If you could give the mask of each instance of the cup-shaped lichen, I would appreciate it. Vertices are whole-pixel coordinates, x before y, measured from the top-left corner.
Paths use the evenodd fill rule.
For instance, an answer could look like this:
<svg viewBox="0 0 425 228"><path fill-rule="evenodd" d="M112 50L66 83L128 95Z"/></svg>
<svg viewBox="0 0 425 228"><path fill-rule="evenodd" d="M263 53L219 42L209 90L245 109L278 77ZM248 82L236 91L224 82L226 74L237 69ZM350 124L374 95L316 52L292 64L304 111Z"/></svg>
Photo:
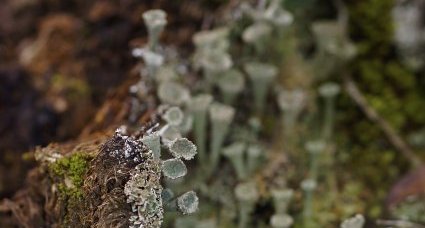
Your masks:
<svg viewBox="0 0 425 228"><path fill-rule="evenodd" d="M340 86L339 85L335 83L329 82L319 87L319 93L325 100L325 110L324 119L323 134L325 139L330 139L331 135L332 137L333 130L335 107L335 97L339 94L340 90Z"/></svg>
<svg viewBox="0 0 425 228"><path fill-rule="evenodd" d="M169 145L175 140L182 137L180 133L177 128L167 124L168 125L163 126L158 132L159 136L160 135L162 143L165 145Z"/></svg>
<svg viewBox="0 0 425 228"><path fill-rule="evenodd" d="M170 107L162 116L162 117L169 125L174 126L178 126L182 123L184 116L183 111L178 107Z"/></svg>
<svg viewBox="0 0 425 228"><path fill-rule="evenodd" d="M178 106L182 105L189 100L190 96L189 90L187 88L180 84L175 82L164 82L159 85L157 93L159 98L163 104L166 104Z"/></svg>
<svg viewBox="0 0 425 228"><path fill-rule="evenodd" d="M306 143L305 147L308 152L312 154L318 154L322 152L325 148L326 145L324 141L322 140L316 140L314 141L310 141L306 142Z"/></svg>
<svg viewBox="0 0 425 228"><path fill-rule="evenodd" d="M193 191L189 191L178 197L177 202L179 210L184 214L190 214L194 213L198 210L199 200L195 192Z"/></svg>
<svg viewBox="0 0 425 228"><path fill-rule="evenodd" d="M134 57L138 57L143 58L144 62L149 66L159 67L160 66L164 63L164 57L161 55L157 53L146 48L136 48L134 49L133 49L132 53ZM155 75L151 75L152 77Z"/></svg>
<svg viewBox="0 0 425 228"><path fill-rule="evenodd" d="M245 165L244 159L244 155L246 147L245 143L241 143L237 142L233 144L224 148L223 147L222 153L232 164L236 172L237 176L239 180L243 180L245 179L247 175L247 171Z"/></svg>
<svg viewBox="0 0 425 228"><path fill-rule="evenodd" d="M242 38L245 42L254 46L258 54L262 54L265 47L265 43L268 37L270 37L272 31L272 27L268 24L264 22L257 22L245 29L242 35Z"/></svg>
<svg viewBox="0 0 425 228"><path fill-rule="evenodd" d="M250 144L247 148L247 156L246 163L247 171L250 175L251 174L256 171L256 170L261 164L263 160L264 153L264 149L261 145L255 144Z"/></svg>
<svg viewBox="0 0 425 228"><path fill-rule="evenodd" d="M141 57L145 63L148 70L149 76L150 78L154 78L156 74L158 69L164 62L164 58L162 55L150 50L151 49L143 48L137 48L132 51L133 56L137 57Z"/></svg>
<svg viewBox="0 0 425 228"><path fill-rule="evenodd" d="M229 130L229 128L233 120L235 114L235 110L233 107L225 105L218 103L213 103L210 107L209 112L210 116L211 128L211 134L210 153L209 168L207 173L208 177L215 169L219 160L221 148Z"/></svg>
<svg viewBox="0 0 425 228"><path fill-rule="evenodd" d="M263 17L277 26L286 26L292 23L293 19L293 17L291 13L282 8L282 1L280 0L271 0L269 4L269 5L264 12Z"/></svg>
<svg viewBox="0 0 425 228"><path fill-rule="evenodd" d="M316 179L318 175L318 166L319 154L323 152L325 148L326 145L324 141L322 140L318 140L314 141L308 141L306 144L306 149L310 154L310 177L316 180Z"/></svg>
<svg viewBox="0 0 425 228"><path fill-rule="evenodd" d="M227 71L222 75L218 78L217 84L223 96L223 99L224 103L228 104L232 104L237 96L238 94L242 92L245 86L245 80L243 75L239 71L235 69L230 69L232 70Z"/></svg>
<svg viewBox="0 0 425 228"><path fill-rule="evenodd" d="M268 1L264 1L261 7L254 8L245 2L241 6L242 11L247 14L256 21L264 21L272 24L280 28L284 27L291 24L293 20L293 17L291 13L287 11L282 7L281 0L272 0ZM268 3L267 6L264 3Z"/></svg>
<svg viewBox="0 0 425 228"><path fill-rule="evenodd" d="M193 117L192 113L186 112L185 111L183 119L181 123L178 127L178 129L183 135L187 135L188 133L192 131L193 127Z"/></svg>
<svg viewBox="0 0 425 228"><path fill-rule="evenodd" d="M206 141L207 119L207 112L212 101L213 101L213 97L208 94L201 94L194 97L189 101L188 108L192 113L193 117L194 132L195 142L197 146L199 155L199 160L201 163L201 167L206 161Z"/></svg>
<svg viewBox="0 0 425 228"><path fill-rule="evenodd" d="M209 31L203 31L198 33L194 35L193 40L196 47L196 51L193 57L194 63L195 68L202 68L204 72L205 80L203 81L207 91L211 90L212 86L219 74L229 69L233 64L231 57L227 52L229 46L229 42L227 37L229 32L228 28L219 28Z"/></svg>
<svg viewBox="0 0 425 228"><path fill-rule="evenodd" d="M178 79L178 75L174 69L173 66L167 65L160 67L157 71L155 77L156 82L158 83L174 81L177 79Z"/></svg>
<svg viewBox="0 0 425 228"><path fill-rule="evenodd" d="M171 203L174 199L175 196L173 191L169 188L165 188L165 190L164 188L161 194L161 199L162 197L163 204L167 206L171 204Z"/></svg>
<svg viewBox="0 0 425 228"><path fill-rule="evenodd" d="M276 228L287 228L291 227L294 221L292 217L290 215L286 214L274 214L271 218L270 223L271 227Z"/></svg>
<svg viewBox="0 0 425 228"><path fill-rule="evenodd" d="M318 92L319 90L319 94L324 97L334 97L340 93L340 86L337 84L332 82L328 82L320 86Z"/></svg>
<svg viewBox="0 0 425 228"><path fill-rule="evenodd" d="M268 64L256 62L245 63L244 68L250 79L253 87L254 93L254 104L256 109L258 113L261 113L264 107L265 102L269 88L271 84L276 77L278 72L278 70L275 66Z"/></svg>
<svg viewBox="0 0 425 228"><path fill-rule="evenodd" d="M365 222L365 219L362 214L358 214L353 217L345 220L344 220L340 227L343 228L361 228L363 227Z"/></svg>
<svg viewBox="0 0 425 228"><path fill-rule="evenodd" d="M272 30L271 26L266 23L261 22L257 22L250 26L245 29L242 35L242 39L247 43L254 44L257 42L260 42L271 34Z"/></svg>
<svg viewBox="0 0 425 228"><path fill-rule="evenodd" d="M216 50L224 52L226 52L229 47L230 44L227 38L229 33L229 29L226 27L223 27L207 31L203 31L196 33L193 37L193 41L195 45L198 50L201 49L202 51L207 50Z"/></svg>
<svg viewBox="0 0 425 228"><path fill-rule="evenodd" d="M212 50L209 52L204 54L200 59L202 67L206 70L207 77L211 77L216 75L213 73L222 72L223 72L231 68L233 64L231 57L228 53ZM207 74L213 74L210 76Z"/></svg>
<svg viewBox="0 0 425 228"><path fill-rule="evenodd" d="M210 51L199 53L194 57L200 66L203 70L205 79L203 82L205 86L205 90L211 91L212 87L217 81L220 75L224 72L228 70L232 67L233 63L231 56L228 53L215 50L210 50Z"/></svg>
<svg viewBox="0 0 425 228"><path fill-rule="evenodd" d="M162 171L164 175L165 176L171 179L176 179L185 176L187 173L187 168L183 161L179 159L175 158L174 159L170 159L163 161L162 166Z"/></svg>
<svg viewBox="0 0 425 228"><path fill-rule="evenodd" d="M160 159L161 153L161 148L160 137L157 133L153 133L148 135L143 136L141 140L143 144L144 144L152 151L154 159Z"/></svg>
<svg viewBox="0 0 425 228"><path fill-rule="evenodd" d="M196 149L196 147L192 142L185 138L180 138L175 140L171 143L171 144L169 149L173 156L177 158L182 158L186 160L190 160L193 159L197 152Z"/></svg>
<svg viewBox="0 0 425 228"><path fill-rule="evenodd" d="M152 50L155 50L158 42L160 33L162 33L163 30L167 23L166 17L166 13L162 10L158 9L152 9L154 10L149 10L143 13L142 16L145 24L148 30L149 40L149 45Z"/></svg>
<svg viewBox="0 0 425 228"><path fill-rule="evenodd" d="M313 196L313 192L316 188L317 187L317 183L316 180L312 179L306 179L302 181L301 186L304 192L304 198L303 213L304 221L306 224L310 224L313 212L312 204Z"/></svg>
<svg viewBox="0 0 425 228"><path fill-rule="evenodd" d="M279 108L283 111L290 111L299 112L304 107L305 103L306 95L304 91L299 89L291 90L280 89L278 93L278 102Z"/></svg>
<svg viewBox="0 0 425 228"><path fill-rule="evenodd" d="M282 110L283 114L283 122L284 136L289 139L290 133L294 128L294 126L299 115L305 105L306 95L304 91L296 89L297 90L289 90L281 89L278 93L278 107Z"/></svg>
<svg viewBox="0 0 425 228"><path fill-rule="evenodd" d="M249 215L251 214L255 207L255 205L259 198L259 193L255 182L245 182L237 185L235 189L235 196L239 203L239 222L238 227L241 228L247 227L249 223Z"/></svg>
<svg viewBox="0 0 425 228"><path fill-rule="evenodd" d="M286 214L290 201L291 201L294 194L294 191L291 189L275 189L271 191L271 192L275 209L275 214Z"/></svg>

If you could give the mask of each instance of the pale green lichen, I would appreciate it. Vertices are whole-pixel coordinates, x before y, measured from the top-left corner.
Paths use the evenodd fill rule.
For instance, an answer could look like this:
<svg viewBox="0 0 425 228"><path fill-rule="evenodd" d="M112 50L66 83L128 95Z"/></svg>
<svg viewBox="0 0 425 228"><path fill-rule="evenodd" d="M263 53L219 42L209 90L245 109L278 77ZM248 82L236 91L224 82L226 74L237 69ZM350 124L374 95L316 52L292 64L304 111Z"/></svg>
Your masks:
<svg viewBox="0 0 425 228"><path fill-rule="evenodd" d="M171 179L176 179L185 176L187 173L187 169L185 164L179 159L169 159L162 162L162 171L164 175L165 176Z"/></svg>
<svg viewBox="0 0 425 228"><path fill-rule="evenodd" d="M238 227L241 228L247 227L250 221L250 215L253 211L255 207L255 205L259 199L260 195L259 193L255 182L245 182L237 185L234 190L235 196L238 201L239 205L239 222Z"/></svg>
<svg viewBox="0 0 425 228"><path fill-rule="evenodd" d="M164 82L159 85L157 92L159 98L163 104L167 104L179 106L182 105L188 101L190 97L190 94L187 88L180 84L175 82Z"/></svg>
<svg viewBox="0 0 425 228"><path fill-rule="evenodd" d="M141 15L148 29L149 39L149 45L152 50L156 49L156 46L158 42L160 33L162 32L167 23L166 17L166 13L162 10L158 9L154 9L145 12Z"/></svg>
<svg viewBox="0 0 425 228"><path fill-rule="evenodd" d="M243 143L236 142L226 147L222 150L222 154L231 162L236 172L238 179L242 180L245 179L248 173L247 172L244 157L245 151L247 146Z"/></svg>
<svg viewBox="0 0 425 228"><path fill-rule="evenodd" d="M199 200L195 192L193 191L189 191L178 197L177 202L179 210L184 214L190 214L194 213L198 210Z"/></svg>
<svg viewBox="0 0 425 228"><path fill-rule="evenodd" d="M238 94L242 92L245 87L245 80L243 75L239 71L235 69L231 69L220 76L217 82L217 84L223 96L223 99L224 103L228 104L232 104L236 98Z"/></svg>
<svg viewBox="0 0 425 228"><path fill-rule="evenodd" d="M179 107L170 107L162 116L162 117L166 122L172 126L178 126L182 123L184 116L184 115L182 111Z"/></svg>
<svg viewBox="0 0 425 228"><path fill-rule="evenodd" d="M275 214L271 217L270 224L273 228L289 228L294 223L294 219L290 216L286 214Z"/></svg>
<svg viewBox="0 0 425 228"><path fill-rule="evenodd" d="M209 111L210 121L212 126L211 133L210 154L209 165L207 175L208 177L214 171L218 163L220 156L221 149L223 145L225 139L229 131L229 129L235 115L235 109L231 106L226 105L218 103L213 103L210 107Z"/></svg>
<svg viewBox="0 0 425 228"><path fill-rule="evenodd" d="M144 144L152 151L154 159L160 159L161 155L161 148L160 137L158 134L154 133L149 135L143 136L143 138L141 140L143 143Z"/></svg>
<svg viewBox="0 0 425 228"><path fill-rule="evenodd" d="M160 227L162 223L163 218L162 195L162 187L160 181L161 176L160 173L160 165L154 160L152 154L149 160L137 166L130 177L130 180L125 184L124 191L127 197L127 202L131 203L132 209L135 214L130 217L131 227Z"/></svg>
<svg viewBox="0 0 425 228"><path fill-rule="evenodd" d="M345 220L344 220L340 227L343 228L362 228L364 226L365 220L363 216L364 215L358 214L353 217Z"/></svg>
<svg viewBox="0 0 425 228"><path fill-rule="evenodd" d="M264 63L256 62L249 62L244 65L244 68L250 79L253 87L254 93L254 102L257 112L261 112L263 110L266 98L270 87L273 81L277 76L278 72L278 68L273 65Z"/></svg>
<svg viewBox="0 0 425 228"><path fill-rule="evenodd" d="M180 138L173 141L170 146L170 151L174 157L179 158L184 158L185 160L189 160L193 159L196 154L197 154L197 150L195 145L192 142L185 138Z"/></svg>

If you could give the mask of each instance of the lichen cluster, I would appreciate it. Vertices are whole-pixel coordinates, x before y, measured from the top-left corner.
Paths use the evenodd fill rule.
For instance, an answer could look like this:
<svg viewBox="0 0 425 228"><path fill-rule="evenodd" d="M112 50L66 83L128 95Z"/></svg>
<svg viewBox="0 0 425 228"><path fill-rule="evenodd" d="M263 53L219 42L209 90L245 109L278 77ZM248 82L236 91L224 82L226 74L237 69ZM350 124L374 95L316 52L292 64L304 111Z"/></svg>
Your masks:
<svg viewBox="0 0 425 228"><path fill-rule="evenodd" d="M160 164L154 160L150 150L142 155L143 162L135 167L130 174L130 179L125 185L124 192L127 197L127 202L131 204L132 208L132 211L137 214L130 217L131 227L160 227L162 223L163 218L162 197L161 199L162 187L160 181L161 177Z"/></svg>

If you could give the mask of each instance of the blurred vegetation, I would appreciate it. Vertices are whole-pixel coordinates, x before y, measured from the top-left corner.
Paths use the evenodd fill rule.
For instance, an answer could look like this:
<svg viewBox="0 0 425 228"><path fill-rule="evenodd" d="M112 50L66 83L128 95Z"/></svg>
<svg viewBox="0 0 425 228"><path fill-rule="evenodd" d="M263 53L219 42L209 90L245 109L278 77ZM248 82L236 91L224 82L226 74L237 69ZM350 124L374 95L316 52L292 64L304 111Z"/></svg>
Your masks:
<svg viewBox="0 0 425 228"><path fill-rule="evenodd" d="M347 1L350 17L350 34L358 49L358 56L348 67L351 74L366 97L370 105L405 138L410 133L425 125L425 101L423 97L423 89L418 82L418 75L403 64L396 54L393 36L394 30L391 13L394 6L394 1L368 0ZM368 201L373 203L368 205L369 215L373 217L381 216L381 205L386 195L386 191L394 182L400 174L408 171L408 163L402 156L389 145L382 132L378 127L365 118L345 95L339 103L340 109L339 123L340 129L339 140L348 147L349 152L342 165L351 167L350 172L351 178L361 180L361 184L374 192L363 192L367 197ZM349 128L344 130L344 126L352 126Z"/></svg>

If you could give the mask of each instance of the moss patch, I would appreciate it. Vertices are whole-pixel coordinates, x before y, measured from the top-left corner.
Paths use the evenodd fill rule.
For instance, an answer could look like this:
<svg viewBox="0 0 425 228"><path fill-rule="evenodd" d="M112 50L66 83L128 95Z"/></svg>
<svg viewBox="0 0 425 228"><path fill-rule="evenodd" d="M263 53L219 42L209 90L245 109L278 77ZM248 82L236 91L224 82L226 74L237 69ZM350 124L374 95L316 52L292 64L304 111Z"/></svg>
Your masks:
<svg viewBox="0 0 425 228"><path fill-rule="evenodd" d="M83 184L85 175L88 170L90 161L92 157L86 154L78 152L68 157L65 157L60 159L55 162L48 165L48 170L52 179L56 184L59 194L59 198L64 201L66 210L68 212L70 208L78 204L76 203L83 199L84 193L82 189Z"/></svg>
<svg viewBox="0 0 425 228"><path fill-rule="evenodd" d="M84 194L83 186L85 177L89 168L90 162L93 156L80 152L76 152L70 156L62 158L53 163L51 163L47 166L50 177L57 187L60 202L63 206L61 212L63 220L60 223L65 227L73 226L71 224L79 224L79 219L77 213L74 211L80 211L83 204Z"/></svg>
<svg viewBox="0 0 425 228"><path fill-rule="evenodd" d="M53 175L63 178L68 178L72 181L72 185L76 187L81 187L84 180L84 176L88 169L89 162L91 159L91 157L82 153L76 153L69 157L65 157L53 163L49 164L49 169Z"/></svg>
<svg viewBox="0 0 425 228"><path fill-rule="evenodd" d="M420 85L418 76L410 69L406 67L398 57L394 48L393 39L394 28L391 15L395 0L382 1L378 0L347 0L350 17L350 34L358 49L359 54L349 66L350 73L371 106L387 121L394 127L398 134L404 137L425 124L423 89ZM357 179L362 181L365 187L359 196L368 203L364 213L373 218L381 216L382 203L391 185L400 175L408 170L409 162L396 151L383 134L381 129L367 119L344 93L338 101L338 118L339 126L337 138L338 145L343 145L347 153L338 153L342 167L352 167L347 175L346 179Z"/></svg>

